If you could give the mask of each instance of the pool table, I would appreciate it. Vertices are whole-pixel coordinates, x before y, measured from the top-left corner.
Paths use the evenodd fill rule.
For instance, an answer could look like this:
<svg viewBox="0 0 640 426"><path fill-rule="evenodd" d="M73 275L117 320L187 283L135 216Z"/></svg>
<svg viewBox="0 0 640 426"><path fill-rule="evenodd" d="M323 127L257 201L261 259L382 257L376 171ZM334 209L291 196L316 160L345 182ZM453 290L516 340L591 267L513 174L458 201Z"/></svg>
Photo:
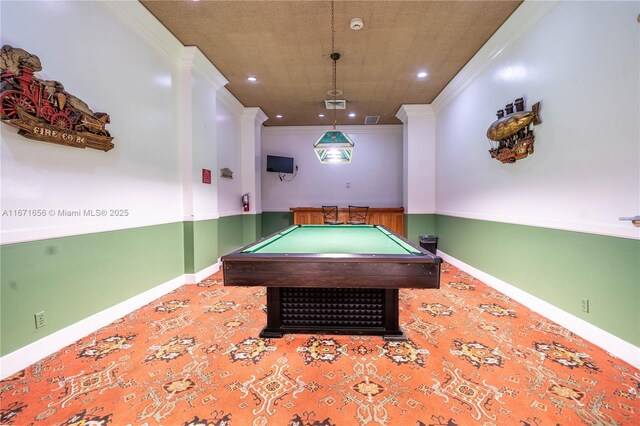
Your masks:
<svg viewBox="0 0 640 426"><path fill-rule="evenodd" d="M267 290L267 322L259 337L281 337L285 333L313 333L382 335L386 340L403 340L405 336L399 324L399 288L438 289L439 285L441 259L406 239L379 225L294 225L222 257L224 286L265 286Z"/></svg>

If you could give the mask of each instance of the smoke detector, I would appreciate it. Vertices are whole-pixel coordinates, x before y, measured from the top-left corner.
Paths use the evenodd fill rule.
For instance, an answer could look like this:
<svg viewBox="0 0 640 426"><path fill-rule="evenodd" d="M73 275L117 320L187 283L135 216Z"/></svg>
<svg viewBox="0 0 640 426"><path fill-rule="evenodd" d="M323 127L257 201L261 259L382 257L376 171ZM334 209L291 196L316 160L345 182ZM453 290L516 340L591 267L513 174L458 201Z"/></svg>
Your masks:
<svg viewBox="0 0 640 426"><path fill-rule="evenodd" d="M350 22L350 28L355 31L362 29L364 25L363 20L360 18L352 18Z"/></svg>

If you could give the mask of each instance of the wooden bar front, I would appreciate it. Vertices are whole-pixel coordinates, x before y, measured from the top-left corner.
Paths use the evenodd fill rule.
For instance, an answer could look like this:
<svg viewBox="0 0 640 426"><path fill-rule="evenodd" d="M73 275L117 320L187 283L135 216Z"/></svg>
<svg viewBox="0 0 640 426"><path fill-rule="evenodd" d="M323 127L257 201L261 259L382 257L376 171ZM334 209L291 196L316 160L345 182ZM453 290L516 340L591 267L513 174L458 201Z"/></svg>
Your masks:
<svg viewBox="0 0 640 426"><path fill-rule="evenodd" d="M374 225L381 225L395 233L404 236L404 210L402 207L398 208L373 208L369 207L366 223ZM294 215L294 224L324 224L324 219L322 212L322 208L312 207L294 207L290 208ZM338 220L342 221L346 224L348 220L348 208L338 208Z"/></svg>

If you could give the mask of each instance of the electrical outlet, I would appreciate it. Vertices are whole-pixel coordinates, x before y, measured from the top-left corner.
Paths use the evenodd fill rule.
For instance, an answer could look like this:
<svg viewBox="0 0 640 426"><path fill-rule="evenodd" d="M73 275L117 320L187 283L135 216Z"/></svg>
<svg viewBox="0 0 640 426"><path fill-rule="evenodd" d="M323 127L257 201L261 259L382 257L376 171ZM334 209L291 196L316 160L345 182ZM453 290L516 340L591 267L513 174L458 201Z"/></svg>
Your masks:
<svg viewBox="0 0 640 426"><path fill-rule="evenodd" d="M581 301L581 311L588 313L589 311L589 299L587 298L582 298Z"/></svg>
<svg viewBox="0 0 640 426"><path fill-rule="evenodd" d="M45 312L44 311L34 314L35 319L35 323L36 329L38 329L43 327L46 325L45 318Z"/></svg>

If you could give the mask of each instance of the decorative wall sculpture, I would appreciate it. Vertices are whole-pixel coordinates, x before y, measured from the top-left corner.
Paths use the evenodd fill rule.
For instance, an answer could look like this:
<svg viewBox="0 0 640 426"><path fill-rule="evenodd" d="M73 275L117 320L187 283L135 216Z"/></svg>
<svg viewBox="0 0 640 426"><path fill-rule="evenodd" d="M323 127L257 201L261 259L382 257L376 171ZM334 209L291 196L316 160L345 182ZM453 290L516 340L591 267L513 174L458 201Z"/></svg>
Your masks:
<svg viewBox="0 0 640 426"><path fill-rule="evenodd" d="M0 118L2 122L19 129L19 134L30 139L81 148L87 147L107 151L113 148L112 138L105 125L111 121L108 113L98 112L94 113L85 102L64 90L64 86L59 82L40 79L34 76L35 72L43 70L38 57L24 50L6 45L0 49Z"/></svg>
<svg viewBox="0 0 640 426"><path fill-rule="evenodd" d="M530 124L536 125L541 123L539 116L540 102L535 103L532 107L532 111L524 111L524 102L523 98L517 98L513 104L506 105L505 110L498 110L497 115L498 119L491 125L487 131L487 137L490 141L491 147L489 151L490 155L503 163L513 163L518 160L526 157L534 152L534 137L533 130L530 129Z"/></svg>

